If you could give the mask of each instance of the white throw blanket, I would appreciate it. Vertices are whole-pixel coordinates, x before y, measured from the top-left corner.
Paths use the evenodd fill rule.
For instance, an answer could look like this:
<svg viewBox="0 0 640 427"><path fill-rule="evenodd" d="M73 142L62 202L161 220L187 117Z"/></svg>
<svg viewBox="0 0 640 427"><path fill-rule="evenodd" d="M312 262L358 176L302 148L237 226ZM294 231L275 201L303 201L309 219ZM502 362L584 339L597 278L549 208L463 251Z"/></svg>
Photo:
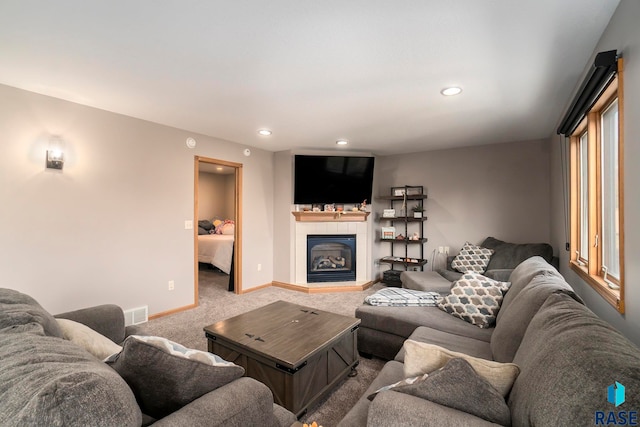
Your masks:
<svg viewBox="0 0 640 427"><path fill-rule="evenodd" d="M365 298L365 303L374 306L436 306L438 301L441 297L439 293L435 292L422 291L400 288L385 288Z"/></svg>

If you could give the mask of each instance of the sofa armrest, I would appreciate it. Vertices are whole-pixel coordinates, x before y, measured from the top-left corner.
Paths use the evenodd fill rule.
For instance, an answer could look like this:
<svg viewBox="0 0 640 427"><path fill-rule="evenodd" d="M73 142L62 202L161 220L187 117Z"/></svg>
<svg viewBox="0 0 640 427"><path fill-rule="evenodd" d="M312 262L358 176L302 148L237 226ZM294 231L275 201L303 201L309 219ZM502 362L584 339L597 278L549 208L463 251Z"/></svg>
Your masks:
<svg viewBox="0 0 640 427"><path fill-rule="evenodd" d="M55 315L54 317L75 321L83 324L87 326L110 339L116 343L121 344L125 337L124 314L122 310L119 306L111 304L106 304L82 309Z"/></svg>
<svg viewBox="0 0 640 427"><path fill-rule="evenodd" d="M391 425L419 425L425 427L457 427L461 426L470 427L485 427L498 425L461 411L434 403L428 400L406 394L393 391L385 391L378 394L370 405L367 420L367 427L387 427Z"/></svg>
<svg viewBox="0 0 640 427"><path fill-rule="evenodd" d="M134 325L130 325L125 327L125 338L131 335L137 335L148 336L149 334L148 329L145 324L138 324Z"/></svg>
<svg viewBox="0 0 640 427"><path fill-rule="evenodd" d="M269 388L265 385L249 377L242 377L204 395L185 406L153 424L157 427L232 426L280 426L279 421L274 415L273 396Z"/></svg>

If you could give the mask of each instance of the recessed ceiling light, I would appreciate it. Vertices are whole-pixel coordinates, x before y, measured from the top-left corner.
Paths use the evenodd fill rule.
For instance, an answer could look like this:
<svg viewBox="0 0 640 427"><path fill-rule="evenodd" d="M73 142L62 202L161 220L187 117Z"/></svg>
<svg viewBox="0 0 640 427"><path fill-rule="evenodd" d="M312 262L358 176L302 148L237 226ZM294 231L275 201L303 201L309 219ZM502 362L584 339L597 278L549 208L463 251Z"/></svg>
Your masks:
<svg viewBox="0 0 640 427"><path fill-rule="evenodd" d="M223 171L223 168L221 167L216 167L216 170L219 171Z"/></svg>
<svg viewBox="0 0 640 427"><path fill-rule="evenodd" d="M339 139L341 140L337 140L336 143L338 145L347 145L348 143L348 141L344 139Z"/></svg>
<svg viewBox="0 0 640 427"><path fill-rule="evenodd" d="M452 96L460 94L462 91L463 90L459 87L450 87L443 89L441 92L442 95L447 96Z"/></svg>
<svg viewBox="0 0 640 427"><path fill-rule="evenodd" d="M263 136L270 136L272 133L272 131L267 129L262 129L258 130L258 133Z"/></svg>

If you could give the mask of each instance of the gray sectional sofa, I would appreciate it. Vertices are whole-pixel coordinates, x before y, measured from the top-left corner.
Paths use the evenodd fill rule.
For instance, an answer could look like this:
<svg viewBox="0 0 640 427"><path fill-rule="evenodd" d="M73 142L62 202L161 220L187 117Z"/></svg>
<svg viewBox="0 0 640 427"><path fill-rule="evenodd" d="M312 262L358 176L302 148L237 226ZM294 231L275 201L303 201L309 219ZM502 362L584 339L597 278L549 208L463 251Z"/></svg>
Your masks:
<svg viewBox="0 0 640 427"><path fill-rule="evenodd" d="M438 345L449 350L488 360L515 363L521 370L506 398L512 426L563 426L594 425L599 417L629 417L632 412L640 410L640 350L586 307L554 267L540 257L533 257L518 265L510 275L511 287L505 294L494 328L482 329L444 312L437 307L362 307L356 314L366 326L359 329L365 333L362 351L393 359L388 362L363 396L340 423L343 427L366 426L479 426L496 425L461 410L412 395L390 390L381 392L371 401L366 397L380 388L404 379L404 349L397 350L404 336L414 341ZM626 401L618 407L607 401L608 389L617 383L627 388ZM468 390L458 396L450 396L462 402L461 408L465 408Z"/></svg>
<svg viewBox="0 0 640 427"><path fill-rule="evenodd" d="M548 243L530 243L522 244L505 242L493 237L487 237L479 246L490 249L494 251L483 275L490 278L501 281L507 281L512 271L523 261L534 256L539 256L555 267L559 268L559 259L553 256L553 249ZM455 270L451 265L454 256L448 256L446 263L446 268L433 271L409 271L401 273L400 278L404 288L419 290L447 293L451 282L458 280L462 276L461 272Z"/></svg>
<svg viewBox="0 0 640 427"><path fill-rule="evenodd" d="M251 425L290 426L296 419L292 413L273 403L273 395L266 385L247 377L240 377L203 395L164 417L156 419L143 414L132 389L114 369L79 346L65 339L57 321L32 298L14 290L0 288L0 426L136 426L146 425L163 426L247 426ZM135 330L124 326L124 317L121 309L114 305L103 305L62 314L56 317L73 320L88 326L116 343L120 343ZM155 386L161 378L149 379L150 386Z"/></svg>
<svg viewBox="0 0 640 427"><path fill-rule="evenodd" d="M387 360L393 359L401 348L404 342L417 327L424 325L437 325L445 332L468 335L482 341L488 341L492 330L481 329L466 322L450 322L449 315L439 310L424 310L419 307L386 307L363 305L356 310L356 316L362 320L358 334L358 349L364 356L376 356ZM553 249L549 244L543 243L518 244L505 242L489 236L479 245L494 251L486 270L482 275L500 281L508 281L511 274L518 265L529 258L538 256L557 269L559 260L553 256ZM452 256L447 259L447 269L432 271L407 271L401 273L402 288L437 292L444 296L449 293L452 283L460 278L463 274L451 268Z"/></svg>

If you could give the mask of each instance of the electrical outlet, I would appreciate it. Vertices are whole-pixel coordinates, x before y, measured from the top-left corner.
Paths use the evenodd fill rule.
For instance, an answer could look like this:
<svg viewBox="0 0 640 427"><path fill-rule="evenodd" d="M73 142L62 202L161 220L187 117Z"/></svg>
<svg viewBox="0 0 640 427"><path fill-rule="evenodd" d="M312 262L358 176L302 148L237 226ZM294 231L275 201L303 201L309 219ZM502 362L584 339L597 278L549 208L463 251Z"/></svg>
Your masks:
<svg viewBox="0 0 640 427"><path fill-rule="evenodd" d="M257 271L261 271L262 269L262 264L257 264Z"/></svg>
<svg viewBox="0 0 640 427"><path fill-rule="evenodd" d="M445 246L444 249L445 252L448 256L450 248L447 246Z"/></svg>
<svg viewBox="0 0 640 427"><path fill-rule="evenodd" d="M186 230L190 230L193 229L193 221L191 220L185 220L184 222L184 226Z"/></svg>
<svg viewBox="0 0 640 427"><path fill-rule="evenodd" d="M175 284L173 280L170 280L168 283L168 289L169 291L173 291L175 287Z"/></svg>
<svg viewBox="0 0 640 427"><path fill-rule="evenodd" d="M439 246L438 249L438 253L442 254L443 252L443 246Z"/></svg>

